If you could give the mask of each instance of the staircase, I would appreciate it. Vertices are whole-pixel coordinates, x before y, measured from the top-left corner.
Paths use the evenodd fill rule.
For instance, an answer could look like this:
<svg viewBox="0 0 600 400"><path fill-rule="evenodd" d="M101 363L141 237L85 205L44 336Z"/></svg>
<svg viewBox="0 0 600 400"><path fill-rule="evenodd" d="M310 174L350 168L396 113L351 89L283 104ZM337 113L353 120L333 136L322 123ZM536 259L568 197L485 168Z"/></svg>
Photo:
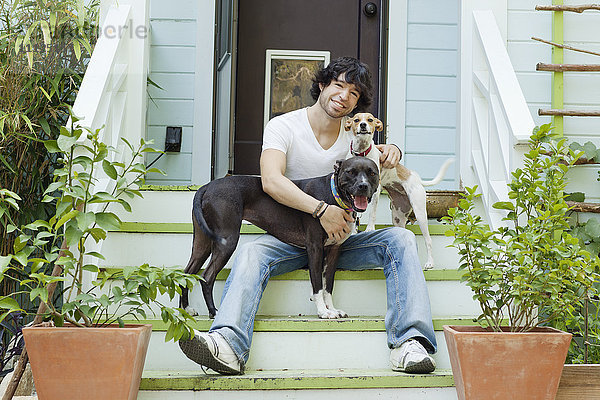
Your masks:
<svg viewBox="0 0 600 400"><path fill-rule="evenodd" d="M456 399L442 327L449 324L473 324L472 320L478 313L478 307L472 299L470 289L460 282L460 274L456 269L458 257L454 249L447 247L451 240L443 235L445 227L430 219L436 268L424 272L428 285L438 345L436 373L428 375L413 375L391 372L384 323L386 305L385 282L382 270L337 271L334 295L336 305L350 314L350 318L338 320L320 320L315 315L315 307L309 300L311 289L307 270L299 270L271 279L262 299L255 325L255 332L246 374L235 377L220 376L211 371L204 373L200 367L186 358L175 342L164 343L166 327L159 318L143 322L153 324L153 332L146 361L139 399L194 399L204 395L200 391L209 390L226 399L270 399L359 398ZM192 237L191 206L194 188L166 188L151 188L144 191L144 199L136 199L132 207L135 213L119 215L124 222L120 231L110 232L101 249L110 267L137 265L147 262L160 266L186 266L190 254ZM192 304L201 314L197 322L197 329L207 331L211 324L200 290L193 290L190 299ZM378 223L389 223L391 219L386 197L381 198ZM217 305L229 270L227 266L219 275L214 294ZM243 225L241 241L248 241L262 232L253 226ZM418 227L411 225L410 229L416 233L421 261L425 260L425 249Z"/></svg>

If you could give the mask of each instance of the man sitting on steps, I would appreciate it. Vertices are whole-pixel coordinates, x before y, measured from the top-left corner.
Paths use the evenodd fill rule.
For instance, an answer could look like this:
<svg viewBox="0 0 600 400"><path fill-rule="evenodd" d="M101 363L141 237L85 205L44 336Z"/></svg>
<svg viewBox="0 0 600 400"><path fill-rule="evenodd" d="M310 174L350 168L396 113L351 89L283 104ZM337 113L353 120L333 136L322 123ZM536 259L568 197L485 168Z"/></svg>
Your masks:
<svg viewBox="0 0 600 400"><path fill-rule="evenodd" d="M351 134L343 129L345 120L351 113L364 111L372 101L371 75L366 65L353 58L345 57L334 60L314 77L311 93L316 101L314 105L273 118L265 127L260 165L263 189L277 201L290 207L312 214L319 202L299 189L290 180L322 176L332 172L336 160L345 158L351 142ZM418 258L415 235L404 228L391 227L368 232L360 232L349 237L341 247L339 263L344 269L355 270L382 267L386 278L387 308L385 323L392 370L410 373L429 373L435 370L435 362L429 354L437 350L426 284ZM180 348L189 359L223 374L242 374L249 355L255 316L264 290L270 277L299 269L307 265L306 251L266 234L251 242L241 245L226 283L219 310L208 333L196 332L193 339L179 341ZM353 217L338 206L329 206L319 220L329 237L338 240L349 232L347 222ZM379 145L382 167L393 168L400 162L401 152L395 145Z"/></svg>

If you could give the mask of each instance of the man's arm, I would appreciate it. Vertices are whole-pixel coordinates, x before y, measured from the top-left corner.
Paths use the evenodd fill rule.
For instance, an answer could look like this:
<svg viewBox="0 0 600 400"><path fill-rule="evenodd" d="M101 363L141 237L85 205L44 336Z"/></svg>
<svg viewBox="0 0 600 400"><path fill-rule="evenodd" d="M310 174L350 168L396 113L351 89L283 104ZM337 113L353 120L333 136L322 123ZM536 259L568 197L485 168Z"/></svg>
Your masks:
<svg viewBox="0 0 600 400"><path fill-rule="evenodd" d="M307 213L312 214L318 205L319 201L301 190L290 180L284 175L286 166L286 154L276 149L267 149L262 152L260 159L260 167L263 190L278 202L287 206ZM342 209L336 206L329 206L320 219L321 224L329 237L338 240L345 236L349 231L348 225L345 221L352 221L352 217Z"/></svg>

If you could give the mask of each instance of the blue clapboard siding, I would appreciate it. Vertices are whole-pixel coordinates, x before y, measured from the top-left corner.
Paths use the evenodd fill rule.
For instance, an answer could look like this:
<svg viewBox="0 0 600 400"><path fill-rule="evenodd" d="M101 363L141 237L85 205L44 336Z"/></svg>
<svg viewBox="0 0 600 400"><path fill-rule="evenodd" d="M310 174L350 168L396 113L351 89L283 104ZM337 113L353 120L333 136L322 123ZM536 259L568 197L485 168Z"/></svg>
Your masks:
<svg viewBox="0 0 600 400"><path fill-rule="evenodd" d="M457 115L458 20L459 6L458 0L408 0L406 103L406 117L404 158L406 167L416 170L424 180L433 178L444 161L451 157L456 157L457 143L456 131ZM458 189L458 182L455 164L449 170L443 183L430 189Z"/></svg>
<svg viewBox="0 0 600 400"><path fill-rule="evenodd" d="M166 2L162 0L152 0L150 6L151 45L150 50L150 79L163 89L149 86L148 92L150 97L147 114L147 138L154 140L154 147L164 149L166 126L182 126L182 147L180 153L167 153L154 166L166 171L167 177L156 174L149 177L147 184L184 185L191 183L192 157L194 130L194 94L196 43L196 11L199 4L198 0L175 0ZM152 155L147 157L147 162L151 162L156 156Z"/></svg>

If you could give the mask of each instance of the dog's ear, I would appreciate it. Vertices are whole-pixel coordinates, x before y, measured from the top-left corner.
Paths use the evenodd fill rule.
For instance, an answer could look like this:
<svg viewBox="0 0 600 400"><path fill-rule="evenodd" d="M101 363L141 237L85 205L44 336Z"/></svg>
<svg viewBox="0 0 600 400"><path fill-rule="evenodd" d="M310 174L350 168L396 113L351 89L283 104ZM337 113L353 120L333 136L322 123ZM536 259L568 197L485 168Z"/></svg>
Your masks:
<svg viewBox="0 0 600 400"><path fill-rule="evenodd" d="M351 130L352 126L353 123L352 118L347 118L346 123L345 121L344 127L345 131L347 131Z"/></svg>
<svg viewBox="0 0 600 400"><path fill-rule="evenodd" d="M338 160L337 160L335 165L334 166L334 173L337 174L338 174L339 171L344 160L342 159Z"/></svg>
<svg viewBox="0 0 600 400"><path fill-rule="evenodd" d="M376 131L380 132L383 131L383 125L381 121L378 119L376 118L374 119L375 123L375 127Z"/></svg>

